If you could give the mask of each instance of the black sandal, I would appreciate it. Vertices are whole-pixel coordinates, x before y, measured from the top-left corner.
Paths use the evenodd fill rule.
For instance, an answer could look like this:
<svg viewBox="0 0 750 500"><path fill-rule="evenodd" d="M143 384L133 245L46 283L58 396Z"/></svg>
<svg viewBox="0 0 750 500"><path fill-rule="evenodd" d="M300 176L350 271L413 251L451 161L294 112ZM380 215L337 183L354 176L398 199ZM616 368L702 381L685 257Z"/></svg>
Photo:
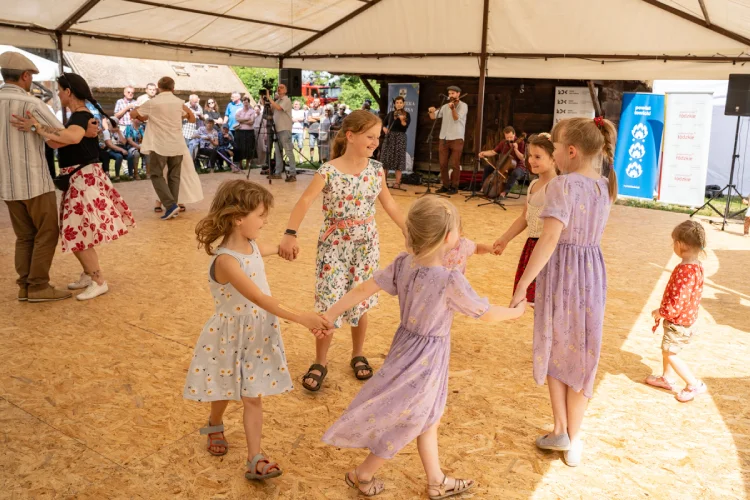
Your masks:
<svg viewBox="0 0 750 500"><path fill-rule="evenodd" d="M351 359L350 365L354 371L355 377L359 380L366 380L372 377L374 372L367 359L363 356L358 356ZM360 371L365 371L370 373L362 377L359 374ZM358 363L364 364L360 366L354 366Z"/></svg>
<svg viewBox="0 0 750 500"><path fill-rule="evenodd" d="M314 392L319 391L326 377L328 372L327 367L316 363L311 365L307 372L302 378L302 383L303 387L309 391ZM306 379L312 379L317 385L313 387L306 382ZM312 371L319 371L320 375L313 374Z"/></svg>

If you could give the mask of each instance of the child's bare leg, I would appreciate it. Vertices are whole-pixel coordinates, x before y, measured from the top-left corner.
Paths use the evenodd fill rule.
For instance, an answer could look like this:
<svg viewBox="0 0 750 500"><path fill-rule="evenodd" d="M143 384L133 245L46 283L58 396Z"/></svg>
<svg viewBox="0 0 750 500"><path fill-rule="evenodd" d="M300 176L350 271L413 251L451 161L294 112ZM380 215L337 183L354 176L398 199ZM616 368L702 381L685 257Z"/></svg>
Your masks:
<svg viewBox="0 0 750 500"><path fill-rule="evenodd" d="M699 385L699 382L690 369L687 364L674 353L669 352L665 352L665 354L668 358L669 365L686 383L688 385L695 387Z"/></svg>
<svg viewBox="0 0 750 500"><path fill-rule="evenodd" d="M418 451L426 474L429 489L428 494L434 495L439 494L439 490L433 486L442 486L444 481L446 490L449 491L456 489L456 479L447 477L443 472L440 466L438 443L438 434L439 420L417 438ZM473 480L464 480L468 485L472 484Z"/></svg>
<svg viewBox="0 0 750 500"><path fill-rule="evenodd" d="M332 335L328 335L323 338L316 338L316 356L315 363L323 366L327 366L327 355L332 339ZM318 382L310 378L306 378L304 381L305 384L313 388L317 387ZM317 370L313 370L311 373L318 376L322 374Z"/></svg>
<svg viewBox="0 0 750 500"><path fill-rule="evenodd" d="M352 471L348 472L347 476L350 482L355 485L359 483L358 490L369 495L374 495L383 490L383 484L381 480L372 481L375 474L387 460L370 453L361 464Z"/></svg>
<svg viewBox="0 0 750 500"><path fill-rule="evenodd" d="M566 402L567 414L567 429L571 442L578 437L589 399L584 395L582 389L580 392L576 392L571 388L566 386L567 388L567 398Z"/></svg>
<svg viewBox="0 0 750 500"><path fill-rule="evenodd" d="M261 440L263 419L262 408L262 399L259 397L254 398L242 397L243 407L243 421L248 449L248 460L252 460L261 450Z"/></svg>
<svg viewBox="0 0 750 500"><path fill-rule="evenodd" d="M676 373L670 364L669 360L670 354L668 351L662 351L663 357L663 378L669 381L674 381Z"/></svg>
<svg viewBox="0 0 750 500"><path fill-rule="evenodd" d="M425 471L427 476L428 484L441 484L444 478L444 475L440 466L438 444L438 432L439 420L426 431L417 438L418 451Z"/></svg>
<svg viewBox="0 0 750 500"><path fill-rule="evenodd" d="M211 409L209 419L209 426L221 425L223 421L223 415L228 405L229 401L225 400L223 401L215 401L211 402ZM222 453L226 451L225 445L211 445L210 450L216 453ZM222 433L213 433L209 434L209 438L214 437L220 439L225 439Z"/></svg>
<svg viewBox="0 0 750 500"><path fill-rule="evenodd" d="M552 434L556 436L567 433L568 431L567 404L567 386L553 377L548 376L547 381L549 390L554 422L554 428Z"/></svg>
<svg viewBox="0 0 750 500"><path fill-rule="evenodd" d="M351 358L362 356L368 322L368 316L366 312L359 318L358 326L354 327L354 326L351 327L352 343L352 353ZM361 377L367 376L370 372L367 370L360 370L357 374ZM364 365L363 363L359 363L354 366Z"/></svg>

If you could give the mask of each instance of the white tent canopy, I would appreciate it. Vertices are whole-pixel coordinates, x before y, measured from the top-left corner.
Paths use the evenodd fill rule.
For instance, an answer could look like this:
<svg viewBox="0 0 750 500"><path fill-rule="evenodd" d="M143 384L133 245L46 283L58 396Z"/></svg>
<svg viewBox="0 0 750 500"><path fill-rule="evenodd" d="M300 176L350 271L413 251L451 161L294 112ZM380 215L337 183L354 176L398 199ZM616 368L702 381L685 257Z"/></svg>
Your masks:
<svg viewBox="0 0 750 500"><path fill-rule="evenodd" d="M12 46L4 45L0 45L0 54L9 51L20 53L32 61L39 71L39 73L33 76L33 80L39 82L55 80L59 75L59 68L57 63L43 58ZM71 68L65 67L65 71L70 71Z"/></svg>
<svg viewBox="0 0 750 500"><path fill-rule="evenodd" d="M485 76L496 77L653 80L658 79L725 79L729 73L750 73L750 0L547 0L521 4L507 0L229 0L57 0L6 0L0 13L0 42L32 47L55 48L77 52L191 62L270 67L279 66L357 73L480 76L481 67L486 67Z"/></svg>

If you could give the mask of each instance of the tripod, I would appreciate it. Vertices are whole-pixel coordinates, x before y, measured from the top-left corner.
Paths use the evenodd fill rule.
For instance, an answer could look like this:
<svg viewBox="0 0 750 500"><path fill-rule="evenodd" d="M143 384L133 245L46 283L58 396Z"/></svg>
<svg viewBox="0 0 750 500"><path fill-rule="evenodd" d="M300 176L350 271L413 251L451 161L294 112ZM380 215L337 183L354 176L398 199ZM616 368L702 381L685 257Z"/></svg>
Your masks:
<svg viewBox="0 0 750 500"><path fill-rule="evenodd" d="M476 176L478 172L479 164L479 157L474 157L474 164L471 182L470 183L469 189L471 192L471 194L465 197L465 203L474 198L487 199L483 194L479 194L476 190Z"/></svg>
<svg viewBox="0 0 750 500"><path fill-rule="evenodd" d="M428 136L426 142L429 146L428 169L427 188L425 192L415 194L423 196L428 195L435 195L448 198L449 196L433 192L432 193L431 186L432 165L433 153L433 140L434 130L437 123L437 116L434 120ZM440 108L441 109L445 102L446 96L442 96Z"/></svg>
<svg viewBox="0 0 750 500"><path fill-rule="evenodd" d="M276 131L273 119L273 114L272 109L265 99L263 99L263 115L262 122L265 121L265 128L261 124L256 142L256 151L258 148L261 140L267 140L265 149L266 157L266 168L268 172L268 180L269 184L272 184L271 159L271 150L276 138ZM247 177L248 181L252 170L248 167Z"/></svg>
<svg viewBox="0 0 750 500"><path fill-rule="evenodd" d="M737 152L739 131L740 127L740 116L738 116L735 134L732 161L731 165L729 182L722 190L715 194L703 205L690 214L691 218L698 212L707 206L719 215L722 219L721 223L711 221L712 224L721 224L722 232L729 221L728 220L747 210L743 209L730 214L730 202L734 192L742 200L742 195L737 189L735 184L733 184L735 167L736 161L740 156ZM726 190L726 202L723 213L711 204L712 201L722 195Z"/></svg>

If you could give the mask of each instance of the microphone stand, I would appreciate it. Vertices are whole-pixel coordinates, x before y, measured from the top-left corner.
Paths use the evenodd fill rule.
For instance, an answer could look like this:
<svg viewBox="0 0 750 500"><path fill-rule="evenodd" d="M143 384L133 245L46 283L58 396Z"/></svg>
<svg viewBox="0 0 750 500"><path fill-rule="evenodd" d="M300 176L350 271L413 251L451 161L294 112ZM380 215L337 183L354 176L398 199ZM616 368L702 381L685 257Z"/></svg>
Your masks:
<svg viewBox="0 0 750 500"><path fill-rule="evenodd" d="M434 130L438 120L437 121L437 115L434 120L428 136L426 143L429 144L428 169L428 173L427 188L425 192L415 194L422 196L431 195L435 195L447 198L449 198L449 196L431 191L431 185L432 166L433 146L433 140ZM441 100L440 108L436 109L436 113L442 108L445 102L446 96L442 95Z"/></svg>

